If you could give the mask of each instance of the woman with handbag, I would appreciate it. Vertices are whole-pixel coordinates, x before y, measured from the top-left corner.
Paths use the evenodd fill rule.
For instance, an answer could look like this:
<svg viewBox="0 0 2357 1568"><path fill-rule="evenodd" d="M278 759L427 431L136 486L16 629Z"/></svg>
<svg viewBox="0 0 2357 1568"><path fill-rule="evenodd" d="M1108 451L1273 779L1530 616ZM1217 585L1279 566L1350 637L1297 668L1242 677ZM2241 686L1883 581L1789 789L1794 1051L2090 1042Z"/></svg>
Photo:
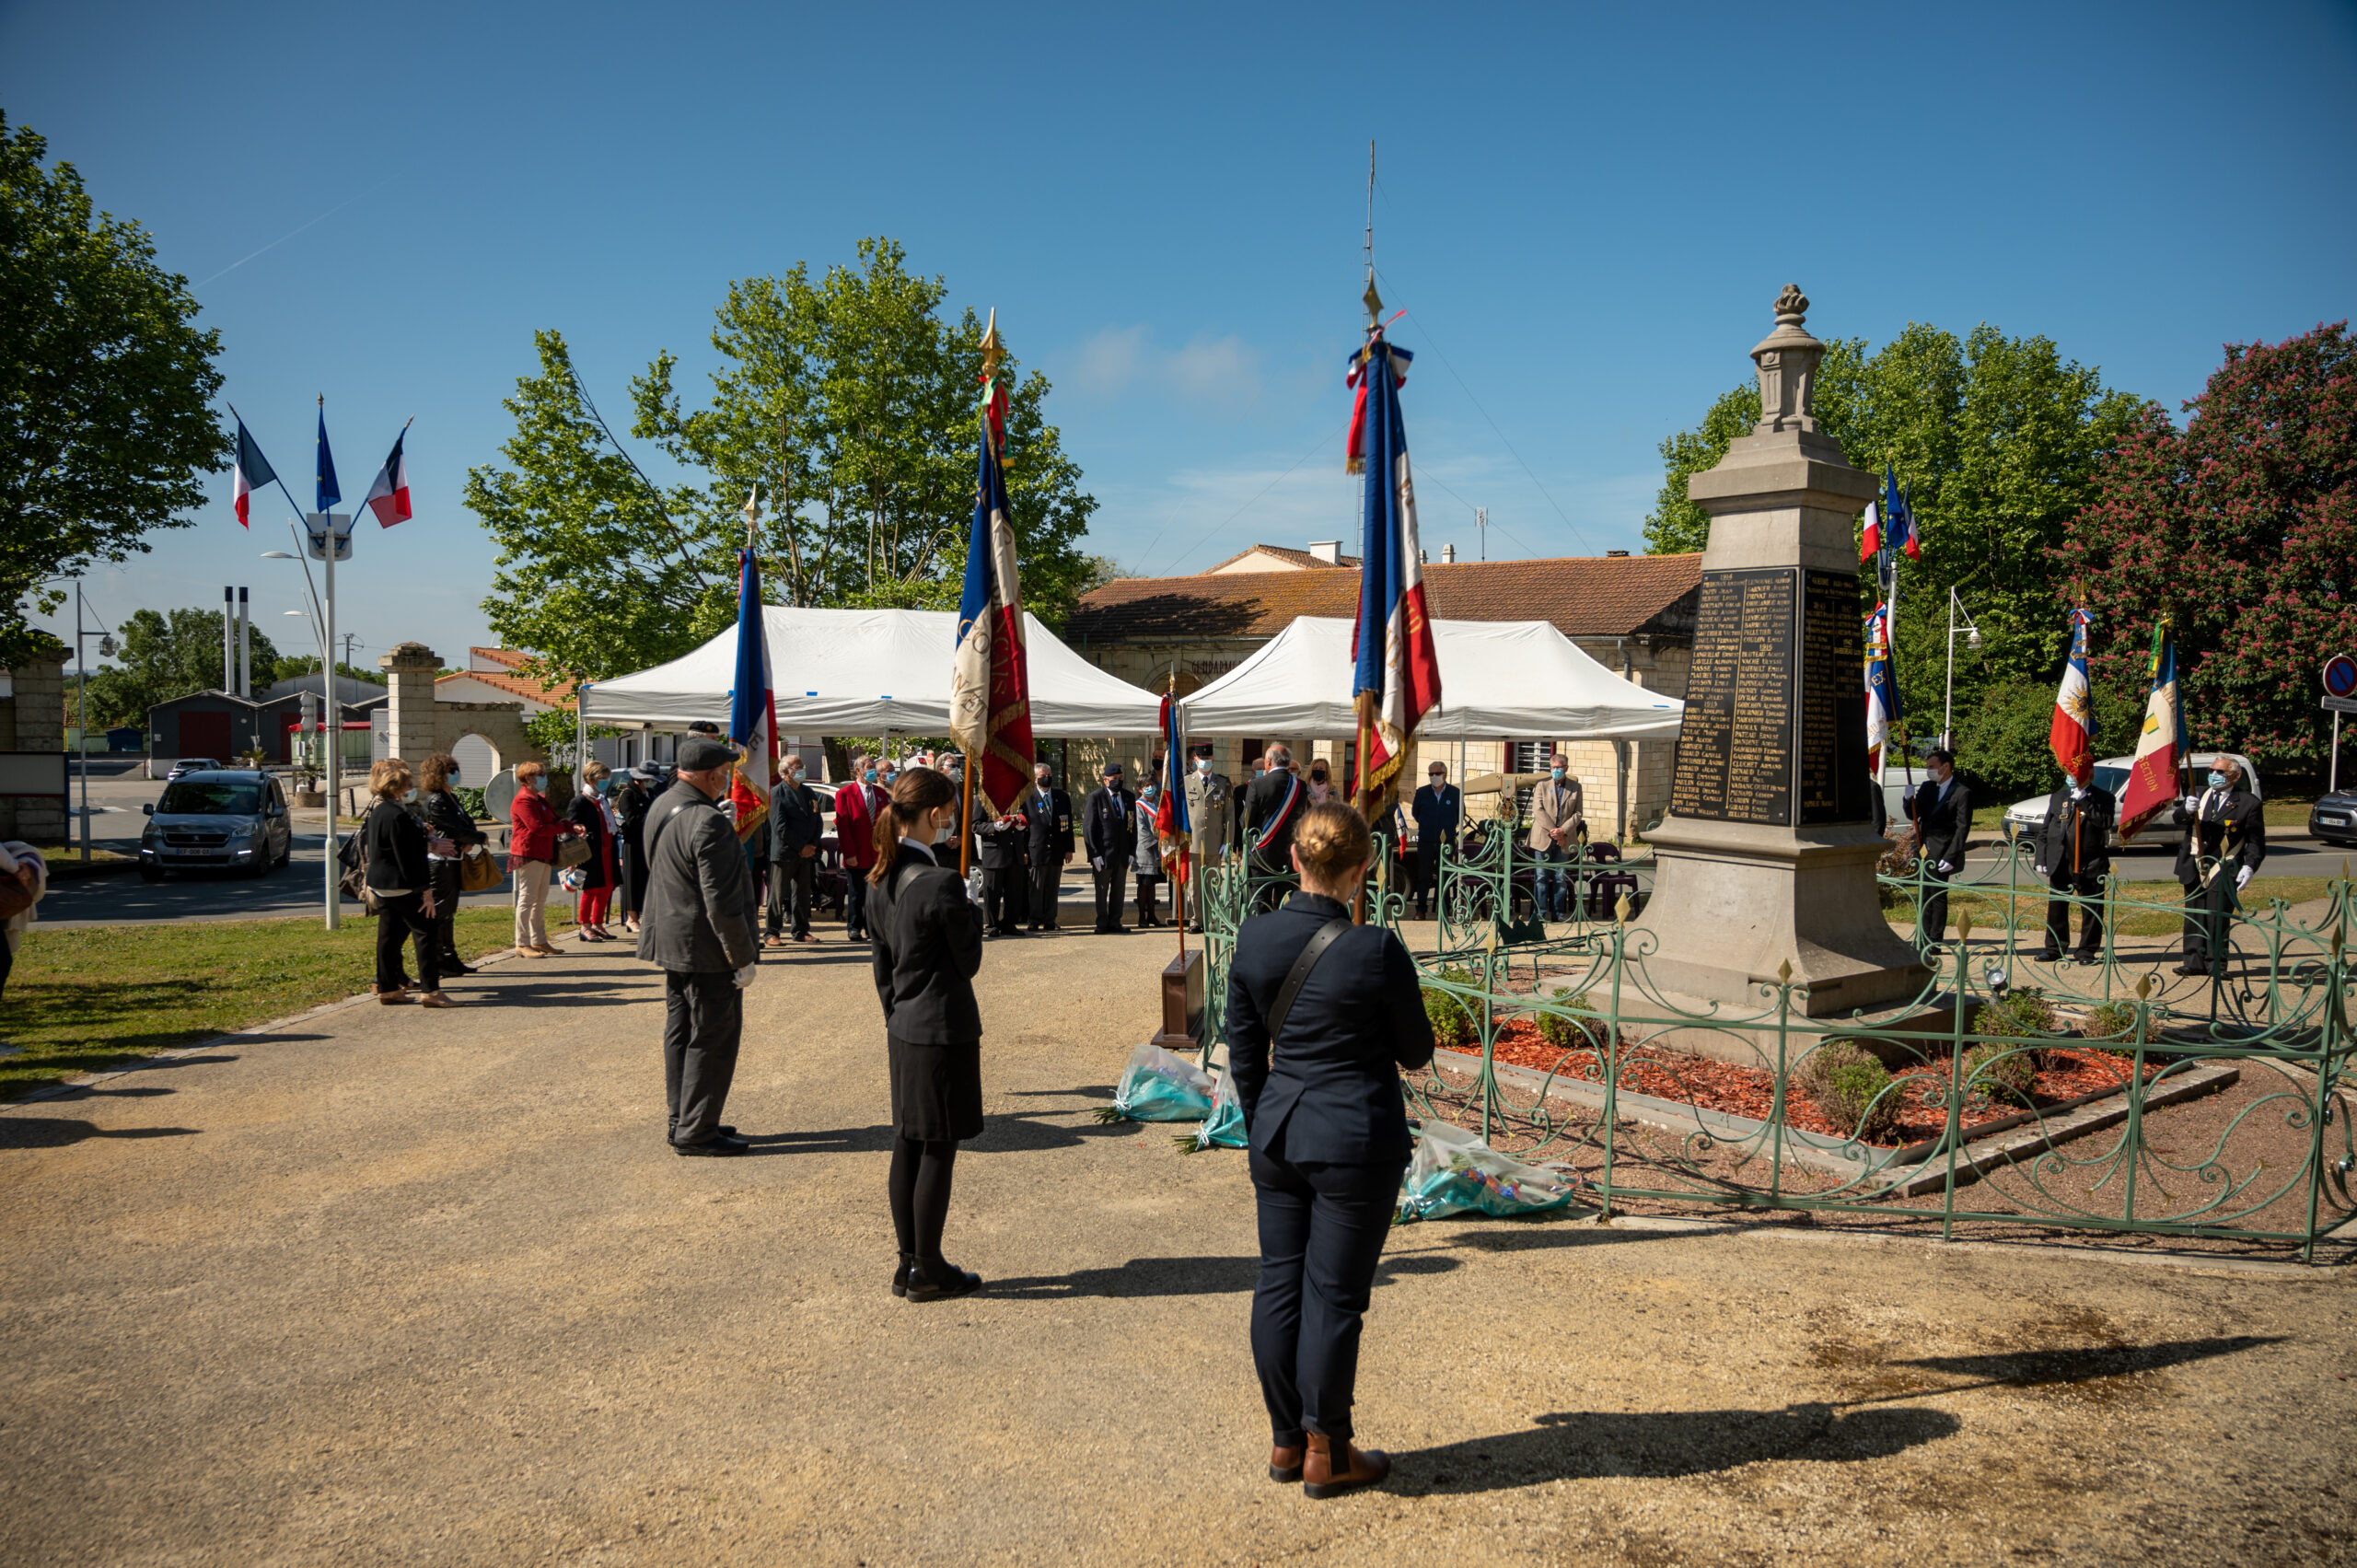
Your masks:
<svg viewBox="0 0 2357 1568"><path fill-rule="evenodd" d="M405 805L415 794L415 778L407 761L386 758L372 766L369 787L375 801L362 827L366 863L366 884L373 897L378 924L375 993L381 1005L411 1002L402 963L403 942L414 936L423 994L416 1000L427 1007L449 1007L457 1005L441 993L435 926L435 901L426 831Z"/></svg>
<svg viewBox="0 0 2357 1568"><path fill-rule="evenodd" d="M442 975L473 973L456 949L454 923L463 888L463 866L470 850L486 842L487 835L477 827L453 791L460 774L458 762L448 752L428 756L421 765L419 799L429 831L428 855L435 908L432 939Z"/></svg>
<svg viewBox="0 0 2357 1568"><path fill-rule="evenodd" d="M566 813L590 851L578 870L578 880L569 874L565 881L576 890L576 924L583 941L612 941L618 938L606 928L616 878L614 858L616 825L611 809L603 797L613 785L608 764L593 759L582 768L583 788L573 800Z"/></svg>
<svg viewBox="0 0 2357 1568"><path fill-rule="evenodd" d="M894 1295L923 1302L965 1295L981 1287L980 1276L947 1263L940 1249L958 1142L983 1131L979 1056L981 1026L971 981L982 959L982 915L953 865L960 811L958 791L943 773L912 767L900 775L888 802L876 819L869 918L875 980L885 1015L893 1144L888 1191L900 1254L891 1286Z"/></svg>
<svg viewBox="0 0 2357 1568"><path fill-rule="evenodd" d="M1390 1469L1386 1456L1353 1447L1352 1417L1362 1323L1411 1148L1399 1072L1429 1064L1435 1046L1412 958L1387 927L1352 924L1349 904L1362 886L1373 849L1370 830L1354 807L1327 801L1302 813L1290 853L1303 887L1278 910L1247 921L1237 935L1225 1014L1231 1067L1246 1122L1261 1255L1249 1330L1254 1359L1272 1429L1271 1479L1302 1481L1316 1499L1381 1482Z"/></svg>
<svg viewBox="0 0 2357 1568"><path fill-rule="evenodd" d="M549 941L545 920L545 903L557 860L559 840L578 838L579 830L570 822L560 823L547 801L548 775L544 763L528 761L515 769L518 791L510 807L509 859L515 891L514 939L517 955L525 958L552 958L561 952Z"/></svg>

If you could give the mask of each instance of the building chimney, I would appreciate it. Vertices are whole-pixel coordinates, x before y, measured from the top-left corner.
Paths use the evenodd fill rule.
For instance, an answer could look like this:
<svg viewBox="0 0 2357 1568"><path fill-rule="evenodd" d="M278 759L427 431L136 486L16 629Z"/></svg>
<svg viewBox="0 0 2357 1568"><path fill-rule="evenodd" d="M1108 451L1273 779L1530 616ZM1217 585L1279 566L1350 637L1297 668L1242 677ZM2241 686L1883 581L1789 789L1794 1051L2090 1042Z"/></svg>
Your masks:
<svg viewBox="0 0 2357 1568"><path fill-rule="evenodd" d="M1341 540L1310 541L1308 551L1312 557L1327 565L1340 565Z"/></svg>
<svg viewBox="0 0 2357 1568"><path fill-rule="evenodd" d="M1442 560L1444 563L1454 563L1456 560L1456 548L1452 542L1444 546Z"/></svg>

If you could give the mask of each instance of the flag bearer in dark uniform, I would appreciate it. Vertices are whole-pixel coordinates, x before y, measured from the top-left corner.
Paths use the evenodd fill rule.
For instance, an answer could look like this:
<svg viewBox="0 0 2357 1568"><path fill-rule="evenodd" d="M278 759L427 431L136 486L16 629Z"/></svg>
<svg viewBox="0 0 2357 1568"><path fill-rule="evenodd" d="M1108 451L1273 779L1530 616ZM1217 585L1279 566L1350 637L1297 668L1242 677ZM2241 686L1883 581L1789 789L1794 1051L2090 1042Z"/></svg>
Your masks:
<svg viewBox="0 0 2357 1568"><path fill-rule="evenodd" d="M1062 869L1074 857L1076 848L1070 793L1052 785L1052 769L1042 761L1035 765L1035 792L1023 809L1027 836L1026 850L1030 877L1028 909L1030 931L1057 929L1059 894Z"/></svg>
<svg viewBox="0 0 2357 1568"><path fill-rule="evenodd" d="M1100 934L1126 934L1120 923L1127 875L1135 846L1135 798L1123 785L1123 765L1115 761L1105 764L1102 786L1089 796L1084 809L1083 842L1091 863L1096 892L1096 933Z"/></svg>
<svg viewBox="0 0 2357 1568"><path fill-rule="evenodd" d="M1411 802L1416 831L1413 885L1417 919L1427 919L1435 889L1442 846L1453 839L1463 816L1461 791L1447 783L1446 764L1436 761L1428 766L1428 784L1416 792Z"/></svg>
<svg viewBox="0 0 2357 1568"><path fill-rule="evenodd" d="M980 863L983 875L983 908L986 922L993 936L1019 936L1026 934L1020 925L1028 872L1025 852L1028 830L1024 815L1018 811L994 819L983 818L974 830L980 847Z"/></svg>
<svg viewBox="0 0 2357 1568"><path fill-rule="evenodd" d="M2237 897L2267 855L2261 801L2247 787L2239 764L2223 754L2213 761L2203 793L2185 797L2178 807L2179 822L2186 831L2174 867L2185 895L2184 960L2175 971L2187 976L2212 972L2213 943L2222 936L2233 911L2239 907Z"/></svg>
<svg viewBox="0 0 2357 1568"><path fill-rule="evenodd" d="M2069 903L2062 895L2089 899L2099 897L2109 865L2108 842L2116 816L2116 800L2110 793L2093 786L2091 769L2070 778L2049 796L2036 851L2038 871L2049 886L2045 947L2035 956L2041 961L2055 962L2069 941ZM2103 916L2100 903L2084 903L2076 957L2084 963L2097 960L2103 938Z"/></svg>
<svg viewBox="0 0 2357 1568"><path fill-rule="evenodd" d="M1363 1320L1411 1147L1399 1073L1429 1064L1435 1046L1413 960L1397 936L1381 925L1353 925L1348 906L1363 884L1373 846L1367 824L1352 807L1322 802L1302 812L1289 854L1303 885L1279 911L1246 921L1237 938L1225 1006L1231 1063L1246 1123L1262 1260L1250 1316L1252 1353L1272 1428L1271 1479L1304 1481L1311 1498L1381 1482L1390 1467L1385 1455L1353 1446L1353 1410Z"/></svg>
<svg viewBox="0 0 2357 1568"><path fill-rule="evenodd" d="M1937 748L1927 755L1927 781L1917 791L1912 809L1918 830L1926 891L1920 920L1922 938L1934 952L1945 940L1948 879L1963 868L1972 822L1968 787L1955 773L1953 753Z"/></svg>

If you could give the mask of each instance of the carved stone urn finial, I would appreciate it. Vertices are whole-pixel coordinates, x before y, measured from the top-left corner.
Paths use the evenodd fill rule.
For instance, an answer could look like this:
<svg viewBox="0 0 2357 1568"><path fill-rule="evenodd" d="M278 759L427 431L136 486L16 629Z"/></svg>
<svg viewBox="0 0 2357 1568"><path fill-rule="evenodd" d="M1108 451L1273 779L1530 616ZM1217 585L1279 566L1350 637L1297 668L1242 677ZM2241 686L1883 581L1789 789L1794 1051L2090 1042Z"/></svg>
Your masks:
<svg viewBox="0 0 2357 1568"><path fill-rule="evenodd" d="M1810 302L1795 285L1787 284L1774 303L1776 330L1750 352L1759 367L1762 415L1753 433L1762 436L1794 429L1814 436L1818 429L1813 414L1814 379L1825 346L1806 332L1803 323Z"/></svg>

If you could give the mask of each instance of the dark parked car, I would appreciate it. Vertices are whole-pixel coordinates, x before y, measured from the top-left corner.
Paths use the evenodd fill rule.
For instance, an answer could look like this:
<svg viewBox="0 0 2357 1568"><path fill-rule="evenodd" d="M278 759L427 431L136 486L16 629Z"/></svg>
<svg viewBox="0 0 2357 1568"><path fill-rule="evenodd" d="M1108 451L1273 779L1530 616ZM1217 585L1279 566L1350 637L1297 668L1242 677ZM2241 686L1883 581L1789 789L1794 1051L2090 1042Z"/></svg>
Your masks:
<svg viewBox="0 0 2357 1568"><path fill-rule="evenodd" d="M2320 842L2342 847L2357 847L2357 791L2344 790L2320 796L2312 807L2309 824L2310 832Z"/></svg>
<svg viewBox="0 0 2357 1568"><path fill-rule="evenodd" d="M279 781L259 771L215 770L186 774L168 783L159 801L145 808L151 819L138 845L139 871L144 880L157 881L169 871L193 869L236 869L256 877L265 875L291 859L291 819Z"/></svg>
<svg viewBox="0 0 2357 1568"><path fill-rule="evenodd" d="M222 766L218 760L200 757L180 758L168 772L167 781L176 781L190 773L197 772L218 771Z"/></svg>

